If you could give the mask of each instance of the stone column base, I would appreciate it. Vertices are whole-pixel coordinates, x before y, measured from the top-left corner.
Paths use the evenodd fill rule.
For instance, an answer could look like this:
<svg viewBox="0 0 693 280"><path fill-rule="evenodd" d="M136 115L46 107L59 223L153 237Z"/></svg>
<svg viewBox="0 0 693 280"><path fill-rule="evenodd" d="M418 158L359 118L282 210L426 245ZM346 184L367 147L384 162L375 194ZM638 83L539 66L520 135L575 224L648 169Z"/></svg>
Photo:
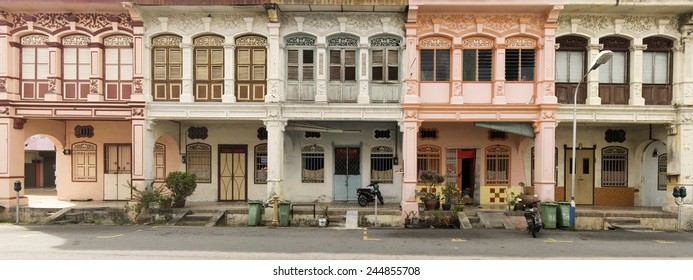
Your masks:
<svg viewBox="0 0 693 280"><path fill-rule="evenodd" d="M402 220L404 220L407 216L407 214L413 212L414 214L413 216L419 217L419 212L418 203L414 202L410 202L404 201L402 202L401 203L401 209L402 207L401 216Z"/></svg>

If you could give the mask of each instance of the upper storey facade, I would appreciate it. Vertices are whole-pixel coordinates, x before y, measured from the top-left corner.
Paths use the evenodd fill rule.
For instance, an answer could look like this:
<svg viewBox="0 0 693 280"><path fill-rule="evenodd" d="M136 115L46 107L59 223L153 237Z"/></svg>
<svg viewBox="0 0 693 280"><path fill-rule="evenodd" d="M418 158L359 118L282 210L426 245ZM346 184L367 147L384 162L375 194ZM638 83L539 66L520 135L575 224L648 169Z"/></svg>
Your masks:
<svg viewBox="0 0 693 280"><path fill-rule="evenodd" d="M556 103L553 80L554 53L553 48L557 17L562 7L551 1L500 1L489 2L469 1L412 1L410 3L406 27L407 33L406 104L547 104Z"/></svg>

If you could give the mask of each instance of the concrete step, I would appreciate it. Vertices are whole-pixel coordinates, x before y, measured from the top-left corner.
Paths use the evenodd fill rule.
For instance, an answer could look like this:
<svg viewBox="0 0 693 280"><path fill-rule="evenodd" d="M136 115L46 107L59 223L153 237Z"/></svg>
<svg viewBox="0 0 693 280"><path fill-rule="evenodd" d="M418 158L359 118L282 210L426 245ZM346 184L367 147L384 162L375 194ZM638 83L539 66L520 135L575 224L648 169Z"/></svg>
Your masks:
<svg viewBox="0 0 693 280"><path fill-rule="evenodd" d="M621 225L630 224L640 224L640 219L632 217L607 217L603 220L611 224L617 224Z"/></svg>
<svg viewBox="0 0 693 280"><path fill-rule="evenodd" d="M480 220L480 223L486 228L514 229L514 227L507 217L504 212L478 212L477 214Z"/></svg>
<svg viewBox="0 0 693 280"><path fill-rule="evenodd" d="M649 227L639 224L612 224L609 228L609 229L614 230L630 230L637 231L641 230L645 231L649 231L654 230L650 227Z"/></svg>
<svg viewBox="0 0 693 280"><path fill-rule="evenodd" d="M182 221L185 222L205 222L209 221L212 216L211 214L205 214L207 213L202 214L198 214L197 213L193 214L189 214L184 217L183 217Z"/></svg>

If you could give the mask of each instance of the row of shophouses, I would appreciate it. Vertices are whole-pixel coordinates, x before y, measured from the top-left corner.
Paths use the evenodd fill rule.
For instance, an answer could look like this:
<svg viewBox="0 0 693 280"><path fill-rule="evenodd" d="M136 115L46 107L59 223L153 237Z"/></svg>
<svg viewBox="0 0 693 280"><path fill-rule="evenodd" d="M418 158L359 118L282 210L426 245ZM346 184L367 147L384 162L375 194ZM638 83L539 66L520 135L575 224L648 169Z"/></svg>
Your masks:
<svg viewBox="0 0 693 280"><path fill-rule="evenodd" d="M509 188L527 185L545 201L569 200L572 189L570 177L574 91L577 97L576 203L580 205L673 206L670 191L675 184L693 184L693 25L691 1L509 0L493 1L459 0L257 0L176 1L62 1L1 1L0 5L0 204L14 205L13 181L20 180L28 187L56 186L59 200L130 200L131 194L124 182L160 184L169 171L187 171L197 174L198 187L191 201L242 201L266 198L274 192L291 201L312 201L324 194L336 201L355 201L357 188L378 181L386 203L400 203L404 211L417 210L415 194L421 170L435 170L479 204L503 204ZM581 80L601 50L612 50L613 58ZM28 149L41 138L55 147L39 153Z"/></svg>

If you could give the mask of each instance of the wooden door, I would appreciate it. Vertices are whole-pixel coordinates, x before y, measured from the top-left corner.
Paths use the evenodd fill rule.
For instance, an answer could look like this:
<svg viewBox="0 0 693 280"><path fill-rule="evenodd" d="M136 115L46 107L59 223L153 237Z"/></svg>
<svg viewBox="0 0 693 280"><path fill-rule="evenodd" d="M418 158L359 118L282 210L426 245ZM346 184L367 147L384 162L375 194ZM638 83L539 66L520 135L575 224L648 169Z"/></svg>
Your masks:
<svg viewBox="0 0 693 280"><path fill-rule="evenodd" d="M247 200L247 145L219 145L219 157L218 162L219 173L218 201L243 201Z"/></svg>
<svg viewBox="0 0 693 280"><path fill-rule="evenodd" d="M576 154L575 169L576 173L575 178L576 185L575 194L575 200L576 204L584 204L589 205L593 204L594 196L594 149L577 149ZM567 152L565 165L566 169L564 174L566 174L565 181L566 191L565 195L567 200L570 200L572 192L572 175L571 171L572 157L572 152L570 149L565 151Z"/></svg>

